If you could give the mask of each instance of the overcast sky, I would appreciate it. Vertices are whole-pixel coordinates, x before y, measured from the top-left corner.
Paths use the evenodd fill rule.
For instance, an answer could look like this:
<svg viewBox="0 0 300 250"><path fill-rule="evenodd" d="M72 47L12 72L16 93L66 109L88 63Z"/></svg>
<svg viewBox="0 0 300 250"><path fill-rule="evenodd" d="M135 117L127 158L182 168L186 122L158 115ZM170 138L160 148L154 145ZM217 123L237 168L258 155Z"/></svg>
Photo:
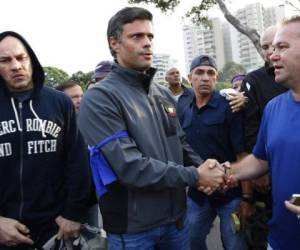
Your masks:
<svg viewBox="0 0 300 250"><path fill-rule="evenodd" d="M68 73L71 74L80 70L87 72L94 69L97 63L102 60L111 60L106 38L106 29L109 18L120 9L128 5L127 0L1 0L0 31L11 30L18 32L26 38L35 51L43 66L54 66L64 70ZM199 3L200 0L181 0L182 3L177 7L175 13L163 14L158 10L154 9L152 5L142 5L150 10L154 15L154 29L155 33L154 48L154 53L166 53L171 54L172 58L177 59L179 68L184 72L184 58L182 28L182 17L195 3ZM232 12L248 3L258 2L254 0L230 0L228 6ZM260 2L268 6L277 4L279 0L265 0ZM218 10L215 9L210 13L215 16L222 16Z"/></svg>

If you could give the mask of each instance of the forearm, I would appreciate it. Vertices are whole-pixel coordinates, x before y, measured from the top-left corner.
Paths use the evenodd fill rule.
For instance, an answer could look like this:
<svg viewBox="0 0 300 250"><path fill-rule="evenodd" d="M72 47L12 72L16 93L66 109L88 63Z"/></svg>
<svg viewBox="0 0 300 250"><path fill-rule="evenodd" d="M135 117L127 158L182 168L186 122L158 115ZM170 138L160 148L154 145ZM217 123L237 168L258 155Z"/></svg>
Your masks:
<svg viewBox="0 0 300 250"><path fill-rule="evenodd" d="M251 196L252 196L253 191L252 188L252 181L246 180L242 181L241 180L242 196L244 195ZM236 155L237 161L239 162L241 161L248 156L248 154L244 152L242 153L240 153Z"/></svg>
<svg viewBox="0 0 300 250"><path fill-rule="evenodd" d="M91 188L91 182L89 170L89 164L88 160L87 147L84 143L80 133L76 133L68 137L74 136L68 140L68 154L65 163L64 162L66 175L65 178L65 191L64 208L62 212L62 216L70 220L75 221L79 221L85 209L86 204L88 200Z"/></svg>
<svg viewBox="0 0 300 250"><path fill-rule="evenodd" d="M236 180L240 181L251 180L259 177L267 173L268 171L268 164L266 161L258 159L252 154L250 154L245 158L241 161L231 165L230 174L234 176Z"/></svg>
<svg viewBox="0 0 300 250"><path fill-rule="evenodd" d="M102 149L103 153L122 184L128 186L128 188L147 188L159 190L161 189L168 188L183 187L188 185L191 186L197 185L198 177L197 171L195 167L186 167L170 161L166 162L150 157L145 157L139 151L133 141L129 139L122 139L122 142L113 141Z"/></svg>

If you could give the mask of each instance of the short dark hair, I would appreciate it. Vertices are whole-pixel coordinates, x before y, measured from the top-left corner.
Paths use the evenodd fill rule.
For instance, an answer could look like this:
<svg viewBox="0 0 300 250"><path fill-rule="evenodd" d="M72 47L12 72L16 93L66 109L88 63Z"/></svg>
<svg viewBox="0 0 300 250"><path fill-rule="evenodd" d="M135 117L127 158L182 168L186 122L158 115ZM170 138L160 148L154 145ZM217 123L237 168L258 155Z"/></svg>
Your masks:
<svg viewBox="0 0 300 250"><path fill-rule="evenodd" d="M113 16L110 19L108 24L107 33L107 37L110 50L113 57L115 57L115 53L112 49L110 45L110 38L112 37L116 39L116 40L120 40L123 31L123 27L125 24L134 22L136 20L147 20L152 21L153 17L151 12L143 8L137 7L125 7L119 11Z"/></svg>
<svg viewBox="0 0 300 250"><path fill-rule="evenodd" d="M56 90L64 92L64 90L65 90L72 87L76 86L80 86L81 87L79 83L73 80L68 80L59 85L55 88Z"/></svg>

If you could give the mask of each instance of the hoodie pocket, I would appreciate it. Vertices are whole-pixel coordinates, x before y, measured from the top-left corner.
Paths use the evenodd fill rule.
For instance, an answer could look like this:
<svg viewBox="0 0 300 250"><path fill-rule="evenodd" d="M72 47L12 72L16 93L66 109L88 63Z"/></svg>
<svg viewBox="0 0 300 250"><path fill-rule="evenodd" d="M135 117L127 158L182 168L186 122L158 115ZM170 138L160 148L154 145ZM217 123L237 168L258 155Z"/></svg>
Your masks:
<svg viewBox="0 0 300 250"><path fill-rule="evenodd" d="M59 197L56 197L53 185L50 180L46 180L48 181L45 181L45 185L41 186L38 188L39 192L37 193L36 200L37 203L35 204L39 204L39 208L40 210L44 210L46 211L50 209L54 209L57 205L57 198Z"/></svg>

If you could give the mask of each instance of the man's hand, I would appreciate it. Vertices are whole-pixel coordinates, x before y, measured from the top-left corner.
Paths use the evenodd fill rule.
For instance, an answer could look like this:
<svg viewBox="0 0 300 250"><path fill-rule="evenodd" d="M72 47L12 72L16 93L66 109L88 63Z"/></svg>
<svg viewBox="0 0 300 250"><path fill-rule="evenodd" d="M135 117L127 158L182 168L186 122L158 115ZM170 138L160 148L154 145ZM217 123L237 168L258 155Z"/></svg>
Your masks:
<svg viewBox="0 0 300 250"><path fill-rule="evenodd" d="M224 176L225 172L224 169L216 160L208 159L202 165L198 167L199 180L198 183L198 190L207 193L205 194L210 194L221 187L224 181Z"/></svg>
<svg viewBox="0 0 300 250"><path fill-rule="evenodd" d="M226 174L224 178L225 182L224 187L226 187L226 191L231 188L237 187L239 185L239 181L233 173L232 174L230 170L229 169L226 173Z"/></svg>
<svg viewBox="0 0 300 250"><path fill-rule="evenodd" d="M80 234L80 232L81 224L77 222L73 221L67 219L62 217L63 216L58 216L55 220L58 226L59 226L59 230L57 234L57 238L58 240L65 239L65 240L70 239L78 238Z"/></svg>
<svg viewBox="0 0 300 250"><path fill-rule="evenodd" d="M285 205L287 209L296 214L299 220L300 220L300 206L292 204L290 201L285 201Z"/></svg>
<svg viewBox="0 0 300 250"><path fill-rule="evenodd" d="M30 232L28 228L27 227L16 220L4 217L0 217L0 244L2 244L8 246L15 246L21 244L25 244L32 245L35 243L30 238L29 234Z"/></svg>
<svg viewBox="0 0 300 250"><path fill-rule="evenodd" d="M241 110L241 109L245 107L245 106L248 101L248 99L245 95L244 97L244 92L238 92L235 94L230 94L229 103L230 106L232 110L232 112L237 112Z"/></svg>

